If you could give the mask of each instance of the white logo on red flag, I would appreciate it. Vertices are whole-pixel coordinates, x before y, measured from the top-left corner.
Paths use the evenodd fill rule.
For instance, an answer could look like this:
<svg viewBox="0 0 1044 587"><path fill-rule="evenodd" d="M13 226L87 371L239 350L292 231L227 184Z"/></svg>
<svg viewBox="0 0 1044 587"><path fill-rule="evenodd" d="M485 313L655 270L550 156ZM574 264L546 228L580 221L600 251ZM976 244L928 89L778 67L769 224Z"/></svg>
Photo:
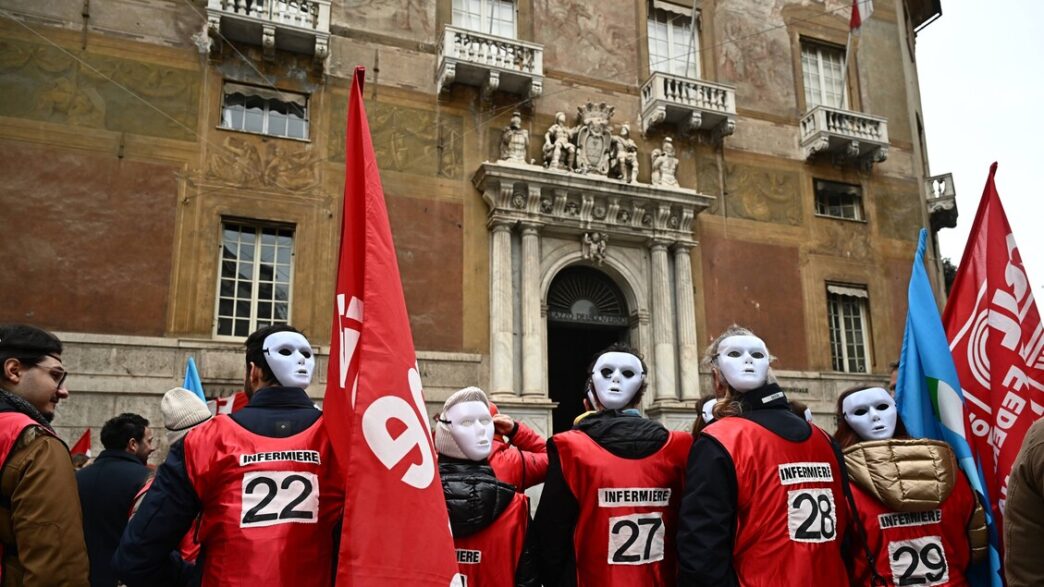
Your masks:
<svg viewBox="0 0 1044 587"><path fill-rule="evenodd" d="M418 416L426 414L422 392L421 380L416 368L410 368L407 375L414 406L396 395L384 395L373 402L367 407L362 420L364 436L369 447L374 454L387 469L391 470L417 449L421 458L421 463L411 463L400 480L418 489L424 489L432 483L435 471L432 448L430 442L431 435L426 418ZM389 430L389 422L397 421L406 428L393 438Z"/></svg>

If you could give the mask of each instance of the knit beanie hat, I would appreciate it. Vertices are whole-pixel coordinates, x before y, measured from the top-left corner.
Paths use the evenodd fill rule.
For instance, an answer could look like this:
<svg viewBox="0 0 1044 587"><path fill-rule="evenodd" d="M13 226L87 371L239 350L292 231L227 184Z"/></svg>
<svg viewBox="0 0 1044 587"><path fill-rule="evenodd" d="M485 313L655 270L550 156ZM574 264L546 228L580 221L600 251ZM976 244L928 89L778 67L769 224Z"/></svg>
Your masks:
<svg viewBox="0 0 1044 587"><path fill-rule="evenodd" d="M210 419L212 415L208 406L194 393L181 387L175 387L164 394L161 403L161 409L167 434L168 444L172 444L183 437L192 428Z"/></svg>
<svg viewBox="0 0 1044 587"><path fill-rule="evenodd" d="M450 396L445 402L441 412L438 416L435 429L435 444L436 450L439 454L458 459L469 460L454 439L450 430L450 424L444 418L445 413L456 404L473 401L478 401L489 407L489 402L485 393L480 388L472 386L461 389Z"/></svg>

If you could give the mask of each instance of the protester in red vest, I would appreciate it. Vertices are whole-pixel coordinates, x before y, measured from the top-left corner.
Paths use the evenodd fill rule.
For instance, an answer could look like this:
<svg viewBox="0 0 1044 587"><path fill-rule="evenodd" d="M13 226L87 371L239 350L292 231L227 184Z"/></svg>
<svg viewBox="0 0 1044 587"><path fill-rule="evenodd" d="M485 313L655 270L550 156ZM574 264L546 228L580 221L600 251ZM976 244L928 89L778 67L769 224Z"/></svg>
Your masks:
<svg viewBox="0 0 1044 587"><path fill-rule="evenodd" d="M545 482L548 460L545 439L521 422L513 419L506 414L500 413L496 405L490 402L489 408L493 417L494 433L492 449L489 458L489 462L497 478L514 486L520 492Z"/></svg>
<svg viewBox="0 0 1044 587"><path fill-rule="evenodd" d="M710 370L720 400L714 407L715 421L702 430L689 455L685 494L679 516L678 549L679 585L764 587L784 585L840 586L849 583L841 551L842 534L848 519L839 454L826 433L792 412L769 367L772 358L764 342L748 330L734 325L718 337L708 349L703 362Z"/></svg>
<svg viewBox="0 0 1044 587"><path fill-rule="evenodd" d="M344 501L344 481L320 414L303 389L310 383L315 362L312 347L300 332L286 324L256 330L246 341L247 384L253 392L248 406L234 414L218 416L192 430L170 450L136 516L129 523L112 563L119 577L131 587L182 585L193 579L194 569L171 555L198 515L202 515L198 533L201 585L268 585L323 586L332 584L336 558L335 544Z"/></svg>
<svg viewBox="0 0 1044 587"><path fill-rule="evenodd" d="M674 585L676 570L674 539L686 457L693 438L686 432L670 432L659 423L643 418L638 409L646 384L646 364L635 351L624 345L613 345L595 357L589 368L587 405L592 411L580 417L572 430L555 435L548 442L549 470L530 536L544 585L589 585L593 586Z"/></svg>
<svg viewBox="0 0 1044 587"><path fill-rule="evenodd" d="M851 535L853 539L853 585L871 585L874 578L882 578L890 585L925 585L966 586L965 573L972 559L985 557L987 547L985 514L968 481L958 466L952 449L943 441L909 438L898 415L894 400L885 388L858 386L844 391L838 399L836 439L842 447L857 514Z"/></svg>
<svg viewBox="0 0 1044 587"><path fill-rule="evenodd" d="M66 374L62 364L62 343L52 334L31 325L0 325L0 466L0 584L7 586L31 585L82 586L88 584L89 562L83 533L82 516L72 462L66 445L58 438L50 424L59 402L70 396L65 384Z"/></svg>
<svg viewBox="0 0 1044 587"><path fill-rule="evenodd" d="M515 585L533 587L539 585L528 553L524 551L525 537L529 522L529 500L513 486L497 478L489 464L494 428L493 419L485 393L477 387L469 387L458 391L447 399L437 419L434 435L436 449L439 455L439 471L445 495L460 573L466 577L466 587L510 587Z"/></svg>

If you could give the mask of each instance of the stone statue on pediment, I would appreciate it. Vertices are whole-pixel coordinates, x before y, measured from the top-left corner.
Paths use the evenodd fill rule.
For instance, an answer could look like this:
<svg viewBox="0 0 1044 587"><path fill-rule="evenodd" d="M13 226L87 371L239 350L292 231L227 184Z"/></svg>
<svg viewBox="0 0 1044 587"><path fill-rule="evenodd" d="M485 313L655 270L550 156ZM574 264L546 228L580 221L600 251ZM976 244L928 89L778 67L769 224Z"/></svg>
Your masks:
<svg viewBox="0 0 1044 587"><path fill-rule="evenodd" d="M663 141L662 149L654 149L651 155L652 160L651 171L651 183L656 186L677 187L679 186L676 176L678 161L676 157L672 139L668 137Z"/></svg>
<svg viewBox="0 0 1044 587"><path fill-rule="evenodd" d="M595 104L589 101L586 105L578 108L578 118L581 124L576 134L576 172L581 173L589 173L607 176L610 166L610 149L612 142L612 136L610 130L610 123L615 108L604 103Z"/></svg>
<svg viewBox="0 0 1044 587"><path fill-rule="evenodd" d="M582 255L584 259L595 261L596 263L601 264L605 260L608 241L608 235L601 232L587 232L583 234L582 241L583 248Z"/></svg>
<svg viewBox="0 0 1044 587"><path fill-rule="evenodd" d="M621 126L620 135L612 137L611 146L611 154L612 176L619 179L626 183L634 183L637 179L639 167L638 154L638 147L634 140L630 138L630 131L628 123Z"/></svg>
<svg viewBox="0 0 1044 587"><path fill-rule="evenodd" d="M521 128L522 121L520 112L513 112L509 126L504 129L502 134L500 150L500 160L505 161L521 163L526 163L526 159L530 142L529 131Z"/></svg>
<svg viewBox="0 0 1044 587"><path fill-rule="evenodd" d="M545 132L545 142L542 148L544 166L550 169L568 171L573 169L576 152L576 147L573 143L574 130L566 125L566 115L562 111L555 114L555 123Z"/></svg>

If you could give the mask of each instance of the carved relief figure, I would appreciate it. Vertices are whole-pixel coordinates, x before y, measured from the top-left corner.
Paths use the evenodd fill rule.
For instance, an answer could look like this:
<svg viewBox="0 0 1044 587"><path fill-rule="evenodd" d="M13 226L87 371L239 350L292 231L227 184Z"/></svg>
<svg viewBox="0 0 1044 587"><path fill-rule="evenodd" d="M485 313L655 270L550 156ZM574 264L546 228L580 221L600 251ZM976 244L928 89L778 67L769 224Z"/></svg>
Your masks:
<svg viewBox="0 0 1044 587"><path fill-rule="evenodd" d="M566 126L566 116L562 111L555 114L555 122L545 134L545 142L542 149L545 167L561 170L569 170L573 168L576 154L576 146L572 144L573 130Z"/></svg>
<svg viewBox="0 0 1044 587"><path fill-rule="evenodd" d="M662 150L658 149L654 149L652 153L651 180L652 185L675 187L679 186L676 176L676 172L678 165L678 160L675 156L673 143L671 137L666 137L662 146Z"/></svg>
<svg viewBox="0 0 1044 587"><path fill-rule="evenodd" d="M592 260L599 264L605 260L607 247L608 235L600 232L588 232L583 235L582 240L583 250L582 254L584 259Z"/></svg>
<svg viewBox="0 0 1044 587"><path fill-rule="evenodd" d="M610 149L612 137L608 127L615 108L604 103L596 104L589 102L584 106L578 108L578 115L581 125L577 133L577 165L576 172L581 173L593 173L601 175L608 175L610 162Z"/></svg>
<svg viewBox="0 0 1044 587"><path fill-rule="evenodd" d="M624 124L620 131L620 135L612 138L612 150L611 157L614 175L626 183L634 183L637 179L639 166L638 157L638 147L634 140L630 138L629 124Z"/></svg>
<svg viewBox="0 0 1044 587"><path fill-rule="evenodd" d="M500 160L514 162L525 163L529 145L529 131L521 128L521 116L519 112L514 112L511 118L510 125L505 128L502 134L500 152Z"/></svg>

